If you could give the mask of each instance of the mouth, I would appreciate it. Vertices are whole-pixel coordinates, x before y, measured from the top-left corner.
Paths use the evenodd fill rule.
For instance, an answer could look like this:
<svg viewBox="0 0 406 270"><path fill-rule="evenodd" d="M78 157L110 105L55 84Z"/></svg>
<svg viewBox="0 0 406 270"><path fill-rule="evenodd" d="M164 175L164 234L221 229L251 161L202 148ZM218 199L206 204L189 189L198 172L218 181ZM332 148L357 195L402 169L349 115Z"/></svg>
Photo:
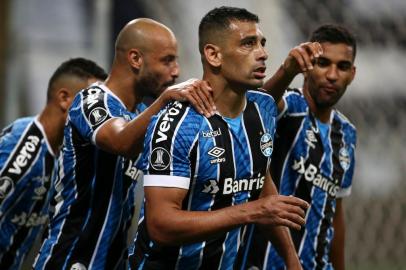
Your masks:
<svg viewBox="0 0 406 270"><path fill-rule="evenodd" d="M257 79L262 79L266 77L265 70L266 72L266 68L265 66L261 66L257 68L255 68L253 74L254 72L254 77Z"/></svg>
<svg viewBox="0 0 406 270"><path fill-rule="evenodd" d="M323 85L319 88L323 91L329 94L336 94L338 91L337 87L336 87L332 85Z"/></svg>

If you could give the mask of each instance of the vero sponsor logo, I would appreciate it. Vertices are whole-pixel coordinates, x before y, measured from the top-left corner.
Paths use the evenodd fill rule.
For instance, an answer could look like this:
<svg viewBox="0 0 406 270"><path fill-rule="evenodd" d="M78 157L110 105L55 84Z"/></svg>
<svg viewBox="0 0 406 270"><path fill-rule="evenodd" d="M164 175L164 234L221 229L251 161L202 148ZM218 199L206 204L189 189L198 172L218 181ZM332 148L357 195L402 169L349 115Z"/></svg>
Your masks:
<svg viewBox="0 0 406 270"><path fill-rule="evenodd" d="M167 140L167 136L166 132L171 128L171 124L174 120L174 117L178 115L180 113L180 109L184 106L181 103L177 102L175 102L172 107L168 109L166 113L164 115L161 122L160 122L158 131L157 133L158 137L155 141L155 143L158 143Z"/></svg>
<svg viewBox="0 0 406 270"><path fill-rule="evenodd" d="M13 162L11 167L8 170L8 172L13 174L20 175L24 167L27 166L29 160L33 158L32 154L35 152L36 148L40 142L40 138L38 136L30 135L24 143L24 145Z"/></svg>

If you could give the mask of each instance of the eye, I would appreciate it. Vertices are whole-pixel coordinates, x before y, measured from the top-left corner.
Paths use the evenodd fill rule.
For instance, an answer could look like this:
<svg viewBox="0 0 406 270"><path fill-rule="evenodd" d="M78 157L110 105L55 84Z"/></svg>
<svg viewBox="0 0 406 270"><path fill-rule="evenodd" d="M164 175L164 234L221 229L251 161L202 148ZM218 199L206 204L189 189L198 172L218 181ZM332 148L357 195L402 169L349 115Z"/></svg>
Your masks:
<svg viewBox="0 0 406 270"><path fill-rule="evenodd" d="M339 65L337 65L339 69L343 71L347 71L351 69L352 65L351 63L346 61L347 62L341 62L337 64Z"/></svg>
<svg viewBox="0 0 406 270"><path fill-rule="evenodd" d="M252 47L256 45L256 40L254 39L247 39L242 41L242 45L245 47Z"/></svg>
<svg viewBox="0 0 406 270"><path fill-rule="evenodd" d="M327 67L330 63L330 61L328 59L320 57L320 58L317 59L316 64L320 67Z"/></svg>

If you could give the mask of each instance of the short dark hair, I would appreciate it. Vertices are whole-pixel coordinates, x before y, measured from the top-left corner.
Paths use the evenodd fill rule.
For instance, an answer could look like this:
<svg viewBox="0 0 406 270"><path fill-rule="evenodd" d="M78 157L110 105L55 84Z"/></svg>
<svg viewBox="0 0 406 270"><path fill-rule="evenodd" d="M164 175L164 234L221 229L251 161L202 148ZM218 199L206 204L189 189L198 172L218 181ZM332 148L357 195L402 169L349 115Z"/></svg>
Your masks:
<svg viewBox="0 0 406 270"><path fill-rule="evenodd" d="M312 42L329 42L334 44L341 43L347 44L353 48L353 59L355 59L357 49L355 36L346 28L344 26L333 24L323 24L311 33L310 40Z"/></svg>
<svg viewBox="0 0 406 270"><path fill-rule="evenodd" d="M203 53L203 49L206 43L207 44L210 37L217 32L222 31L229 28L231 21L236 20L240 21L259 22L258 16L254 14L243 8L232 7L224 6L220 6L222 7L215 8L209 11L202 19L199 25L199 49L200 53Z"/></svg>
<svg viewBox="0 0 406 270"><path fill-rule="evenodd" d="M81 79L86 80L90 78L94 78L104 80L107 78L107 74L104 69L99 66L94 62L88 59L82 58L73 58L66 61L61 64L56 70L51 77L48 84L47 97L48 102L51 98L54 84L56 80L65 75L75 76Z"/></svg>

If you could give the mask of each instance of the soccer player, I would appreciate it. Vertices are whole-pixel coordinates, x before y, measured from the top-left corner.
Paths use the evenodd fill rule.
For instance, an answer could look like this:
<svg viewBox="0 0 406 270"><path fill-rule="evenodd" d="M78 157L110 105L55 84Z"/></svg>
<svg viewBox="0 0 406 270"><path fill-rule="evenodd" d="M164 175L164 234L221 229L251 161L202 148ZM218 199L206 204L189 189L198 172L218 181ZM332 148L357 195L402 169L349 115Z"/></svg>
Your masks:
<svg viewBox="0 0 406 270"><path fill-rule="evenodd" d="M47 103L39 115L17 119L0 133L0 265L0 269L20 269L25 257L32 247L35 239L48 221L48 213L53 190L52 173L63 138L63 131L68 109L76 93L97 80L104 80L107 76L103 69L93 62L83 58L74 58L63 63L59 66L50 79L47 92Z"/></svg>
<svg viewBox="0 0 406 270"><path fill-rule="evenodd" d="M134 254L130 258L131 269L232 269L238 251L244 225L253 223L274 228L271 234L292 270L301 268L287 229L283 225L299 230L304 223L304 215L307 203L297 198L278 195L267 168L271 160L277 108L272 97L268 94L254 89L262 86L265 75L267 53L264 47L266 41L258 25L258 17L244 9L229 7L220 7L212 10L201 19L199 30L199 46L203 67L203 79L211 84L218 113L211 117L206 117L198 113L186 103L176 102L154 118L149 127L144 144L144 153L138 166L144 170L145 216L141 222L135 244Z"/></svg>
<svg viewBox="0 0 406 270"><path fill-rule="evenodd" d="M354 169L354 155L356 143L356 130L349 120L333 107L345 92L355 75L356 40L347 29L336 25L322 25L313 32L310 38L310 42L317 42L321 45L319 57L304 56L301 60L307 68L304 73L303 89L288 89L281 100L282 91L275 91L275 77L282 84L288 82L301 71L291 58L299 51L309 51L309 43L305 43L291 51L288 58L272 79L263 86L270 91L278 102L278 124L271 167L272 176L279 185L280 194L297 196L311 204L306 214L306 225L299 231L291 230L292 238L304 269L344 269L344 242L345 226L342 199L350 194ZM256 266L261 269L284 269L284 263L272 244L265 241L260 233L254 233L246 267Z"/></svg>
<svg viewBox="0 0 406 270"><path fill-rule="evenodd" d="M105 83L95 84L79 93L75 98L69 111L67 124L65 129L63 154L60 160L61 168L59 173L60 179L56 187L58 191L56 213L51 220L49 236L43 244L35 264L35 269L125 269L127 259L127 233L134 206L134 183L141 174L133 165L142 146L143 139L151 116L156 113L172 99L188 100L201 112L210 115L215 108L210 105L211 93L207 83L189 82L167 88L174 83L179 74L179 67L177 61L177 41L171 30L162 24L150 19L142 18L129 22L119 33L115 46L115 56L111 71ZM159 96L148 109L140 101L147 95Z"/></svg>

